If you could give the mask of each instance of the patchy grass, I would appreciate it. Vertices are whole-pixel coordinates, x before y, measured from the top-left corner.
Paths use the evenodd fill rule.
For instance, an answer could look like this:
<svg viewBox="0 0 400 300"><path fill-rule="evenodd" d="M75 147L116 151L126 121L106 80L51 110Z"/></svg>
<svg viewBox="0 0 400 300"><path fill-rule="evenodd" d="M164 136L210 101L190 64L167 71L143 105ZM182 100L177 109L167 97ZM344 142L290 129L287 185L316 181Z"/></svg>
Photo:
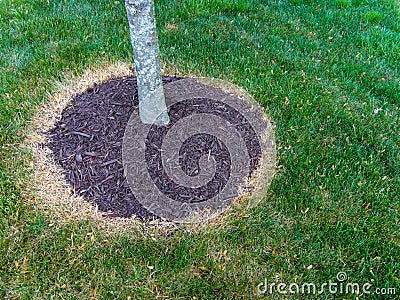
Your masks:
<svg viewBox="0 0 400 300"><path fill-rule="evenodd" d="M128 30L123 1L99 1L1 0L0 5L0 156L0 296L6 298L68 299L151 298L157 297L211 299L256 297L257 285L265 280L274 281L321 284L335 279L338 272L346 272L350 282L371 283L374 288L396 288L400 294L399 274L400 108L400 26L398 1L355 0L217 1L156 1L160 46L164 62L181 73L226 79L245 88L266 108L275 121L278 146L279 171L264 202L246 213L238 212L232 215L225 226L216 226L193 232L179 230L167 238L154 229L145 234L111 236L90 221L58 226L27 206L24 190L31 157L16 146L23 140L29 121L39 104L45 102L56 81L63 80L66 74L79 75L87 68L105 62L132 61ZM351 300L355 295L340 295ZM328 292L319 298L329 298Z"/></svg>

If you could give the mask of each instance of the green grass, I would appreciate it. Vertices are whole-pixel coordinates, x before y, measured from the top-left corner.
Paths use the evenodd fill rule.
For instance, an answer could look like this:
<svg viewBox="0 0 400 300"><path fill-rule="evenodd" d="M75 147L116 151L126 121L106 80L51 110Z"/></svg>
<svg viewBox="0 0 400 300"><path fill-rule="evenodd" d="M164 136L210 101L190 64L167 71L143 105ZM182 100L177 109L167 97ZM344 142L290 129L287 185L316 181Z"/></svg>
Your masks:
<svg viewBox="0 0 400 300"><path fill-rule="evenodd" d="M30 119L38 106L54 88L53 82L64 79L64 74L80 75L87 67L105 62L132 61L128 30L123 1L99 1L1 0L0 5L0 248L0 296L9 299L113 299L169 297L175 299L232 299L256 297L257 285L265 279L272 283L278 275L284 283L323 283L335 279L338 272L346 272L351 282L370 283L375 287L397 288L397 298L400 292L399 204L400 184L400 4L395 0L365 0L199 1L156 1L160 45L163 60L171 63L184 74L189 73L228 80L245 88L267 109L275 122L278 151L278 172L263 203L243 215L230 217L226 226L208 228L194 234L179 229L173 236L151 238L138 234L110 237L90 222L72 223L67 226L51 226L50 221L27 206L24 194L31 157L19 148ZM355 299L355 295L340 295L341 299ZM326 292L319 299L329 299ZM370 299L381 299L376 294ZM309 299L304 295L297 298Z"/></svg>

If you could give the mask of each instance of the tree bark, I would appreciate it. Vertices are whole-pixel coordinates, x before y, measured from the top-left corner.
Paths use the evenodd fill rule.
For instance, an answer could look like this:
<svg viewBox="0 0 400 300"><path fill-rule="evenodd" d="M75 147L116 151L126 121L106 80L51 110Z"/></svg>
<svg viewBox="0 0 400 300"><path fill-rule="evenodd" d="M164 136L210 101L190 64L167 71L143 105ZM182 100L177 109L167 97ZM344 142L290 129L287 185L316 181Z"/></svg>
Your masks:
<svg viewBox="0 0 400 300"><path fill-rule="evenodd" d="M126 7L130 30L130 37L132 42L135 65L137 79L139 103L139 111L142 122L146 124L166 125L170 122L167 110L162 82L162 74L159 56L159 50L154 9L154 0L125 0Z"/></svg>

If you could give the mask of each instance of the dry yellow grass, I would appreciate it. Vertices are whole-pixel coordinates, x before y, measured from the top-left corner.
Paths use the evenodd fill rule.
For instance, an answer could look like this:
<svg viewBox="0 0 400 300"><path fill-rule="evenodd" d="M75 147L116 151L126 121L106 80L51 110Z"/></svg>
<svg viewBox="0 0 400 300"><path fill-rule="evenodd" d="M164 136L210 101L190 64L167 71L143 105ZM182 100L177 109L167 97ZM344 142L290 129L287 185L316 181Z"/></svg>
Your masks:
<svg viewBox="0 0 400 300"><path fill-rule="evenodd" d="M82 197L76 194L67 182L62 169L54 160L51 150L43 145L46 143L46 134L61 117L62 111L71 103L73 96L84 91L93 86L114 78L134 75L131 69L126 63L116 63L114 64L105 64L99 67L87 69L81 77L66 77L63 82L55 84L56 93L48 95L50 100L39 108L37 114L33 117L31 126L24 144L32 153L34 157L32 168L32 178L26 193L30 195L31 206L45 214L55 224L61 225L74 221L88 220L109 233L114 233L141 232L145 234L157 232L166 233L182 227L192 231L199 230L205 226L224 226L227 212L205 223L189 224L178 224L162 220L144 221L136 217L126 218L108 218L106 212L99 211L96 205L88 202ZM263 174L267 171L269 175L261 184L256 183L258 194L250 199L246 197L239 197L237 203L246 203L252 206L258 202L268 186L274 173L275 153L267 153L272 158L266 163L262 161L261 170ZM164 72L176 76L182 76L174 66L164 66ZM272 132L262 137L274 140ZM259 176L253 176L250 184L254 184ZM244 91L235 91L241 95L249 95ZM240 209L240 205L235 205L235 210Z"/></svg>

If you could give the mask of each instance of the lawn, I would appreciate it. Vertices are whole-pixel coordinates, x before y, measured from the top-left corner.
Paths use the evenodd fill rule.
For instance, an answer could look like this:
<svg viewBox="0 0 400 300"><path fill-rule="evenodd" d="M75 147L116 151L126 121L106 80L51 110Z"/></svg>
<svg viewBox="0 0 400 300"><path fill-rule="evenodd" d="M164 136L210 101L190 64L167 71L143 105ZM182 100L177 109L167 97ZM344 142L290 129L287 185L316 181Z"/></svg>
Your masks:
<svg viewBox="0 0 400 300"><path fill-rule="evenodd" d="M167 70L176 70L176 74L221 78L243 87L266 108L274 122L278 154L277 174L263 202L251 210L233 212L223 225L212 225L192 232L182 228L167 236L152 228L124 234L111 235L91 221L57 224L26 203L35 193L27 191L32 155L20 146L40 104L46 103L59 82L70 76L79 76L86 68L119 61L133 63L124 1L0 0L0 297L8 299L153 299L157 297L176 299L248 299L257 297L257 286L262 282L309 283L321 284L336 281L338 272L346 272L347 282L372 285L371 292L375 294L377 288L395 288L397 293L386 298L393 299L400 295L400 22L400 4L398 0L247 0L171 0L155 1L162 60ZM318 299L357 299L355 294L331 294L324 292ZM387 296L360 294L358 298L383 299ZM276 292L266 298L285 298ZM304 293L293 298L310 299Z"/></svg>

